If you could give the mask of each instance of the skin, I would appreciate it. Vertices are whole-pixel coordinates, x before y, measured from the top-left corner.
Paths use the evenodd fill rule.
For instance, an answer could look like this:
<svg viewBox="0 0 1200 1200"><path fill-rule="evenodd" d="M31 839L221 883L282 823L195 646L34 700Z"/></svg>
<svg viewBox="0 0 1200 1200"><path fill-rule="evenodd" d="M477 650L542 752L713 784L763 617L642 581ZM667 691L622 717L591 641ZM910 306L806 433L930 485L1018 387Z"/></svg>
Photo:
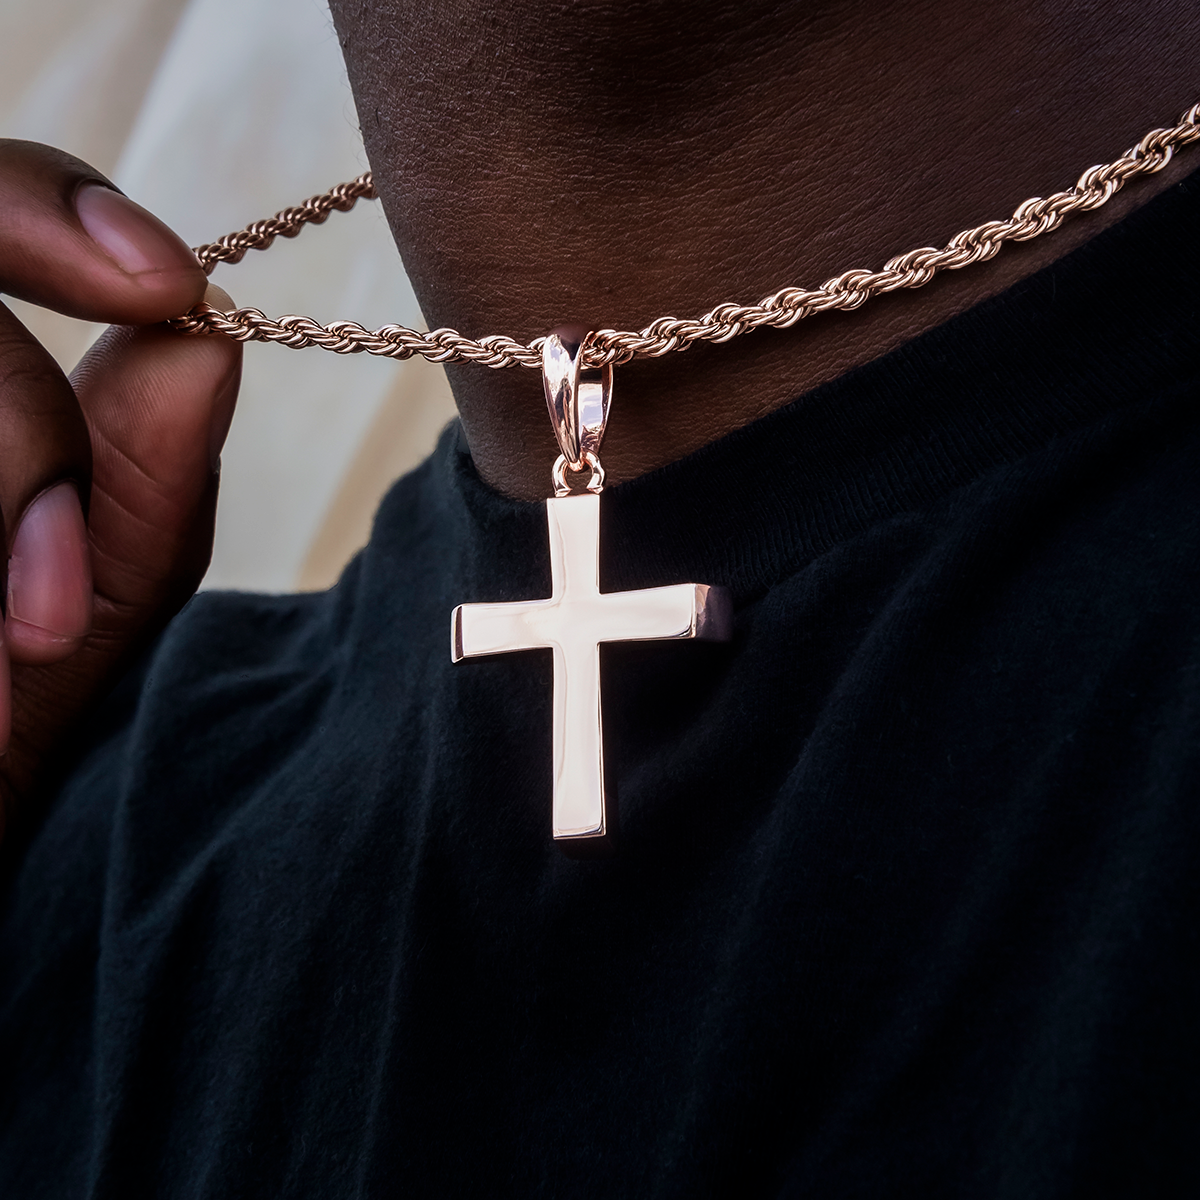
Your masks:
<svg viewBox="0 0 1200 1200"><path fill-rule="evenodd" d="M337 0L331 5L348 64L366 143L396 240L430 324L527 339L563 324L634 329L659 315L697 316L722 300L752 301L786 284L808 285L1010 212L1020 200L1069 185L1084 167L1116 156L1152 126L1170 123L1200 95L1200 7L1188 1L1011 0L992 6L932 0L904 4L719 2L535 4L530 0ZM0 769L0 798L8 815L58 763L69 730L126 659L176 611L201 579L211 548L217 458L236 400L240 347L222 337L182 339L152 324L184 311L205 294L205 279L184 245L148 213L122 204L94 169L47 147L0 141L0 291L113 326L68 380L8 310L0 306L0 507L12 567L0 665L0 743L12 721L11 745ZM873 301L863 309L620 368L604 461L611 481L627 479L677 458L905 341L1054 260L1200 165L1195 150L1088 217L919 290ZM472 454L483 477L510 496L546 496L555 448L536 374L449 368ZM96 217L117 204L120 256L96 232Z"/></svg>
<svg viewBox="0 0 1200 1200"><path fill-rule="evenodd" d="M46 768L55 768L55 750L87 704L99 696L115 670L182 605L201 579L210 555L217 486L216 458L232 415L240 369L240 347L221 338L183 339L150 324L180 312L205 295L206 280L186 246L153 216L117 198L127 270L87 233L76 202L88 185L112 188L94 169L56 150L24 142L0 141L0 290L84 319L114 323L68 380L9 310L0 304L0 507L11 565L0 667L0 742L10 742L0 770L0 797L6 822ZM53 492L51 505L34 511Z"/></svg>
<svg viewBox="0 0 1200 1200"><path fill-rule="evenodd" d="M1001 3L735 0L549 3L536 0L334 0L332 8L383 204L428 322L476 336L503 332L525 341L563 324L634 329L662 315L697 317L721 301L752 302L785 285L813 285L853 267L877 267L896 252L943 243L960 229L1009 214L1020 201L1071 185L1085 167L1118 156L1154 125L1171 124L1200 94L1200 7L1191 0L1005 0ZM872 301L865 309L618 368L604 462L611 482L627 479L679 457L918 334L1042 267L1200 165L1185 153L1161 175L1132 187L1094 215L919 290ZM531 500L546 496L556 450L535 373L448 368L472 455L483 477L505 493Z"/></svg>

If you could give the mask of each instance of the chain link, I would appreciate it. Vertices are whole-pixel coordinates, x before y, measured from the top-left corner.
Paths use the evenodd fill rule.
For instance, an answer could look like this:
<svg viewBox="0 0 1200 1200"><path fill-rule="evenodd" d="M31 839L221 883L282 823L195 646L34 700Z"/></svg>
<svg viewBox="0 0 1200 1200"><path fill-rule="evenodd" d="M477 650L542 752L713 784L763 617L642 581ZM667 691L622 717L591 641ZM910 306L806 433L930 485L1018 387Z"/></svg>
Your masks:
<svg viewBox="0 0 1200 1200"><path fill-rule="evenodd" d="M1200 139L1200 103L1186 111L1174 127L1154 129L1116 161L1088 168L1071 189L1023 202L1007 220L988 222L956 234L943 248L918 248L893 258L878 271L850 270L813 289L786 287L753 305L721 304L697 320L662 317L638 331L599 330L584 353L584 365L591 367L624 363L636 357L659 357L701 341L720 343L759 327L786 328L818 312L855 309L877 294L925 285L941 270L955 270L994 257L1007 241L1027 241L1057 228L1069 216L1101 207L1130 180L1157 172L1169 163L1175 151ZM517 365L540 368L542 337L525 344L500 334L474 340L446 327L425 333L395 324L371 330L348 320L322 325L308 317L290 315L273 320L252 307L225 313L203 303L169 324L183 334L218 332L241 341L271 341L296 349L315 346L340 354L364 353L402 359L418 355L434 362L475 362L495 369ZM349 211L359 199L377 196L371 172L194 251L207 274L220 262L237 263L248 250L265 250L279 237L295 237L306 224L322 224L332 211Z"/></svg>

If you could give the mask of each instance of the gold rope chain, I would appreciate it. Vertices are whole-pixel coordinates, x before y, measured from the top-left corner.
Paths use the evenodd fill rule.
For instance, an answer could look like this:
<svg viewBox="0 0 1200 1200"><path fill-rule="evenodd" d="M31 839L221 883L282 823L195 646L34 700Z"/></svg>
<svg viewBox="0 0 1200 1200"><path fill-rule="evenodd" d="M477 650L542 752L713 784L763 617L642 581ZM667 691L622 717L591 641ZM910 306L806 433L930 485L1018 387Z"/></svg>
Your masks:
<svg viewBox="0 0 1200 1200"><path fill-rule="evenodd" d="M753 305L721 304L697 320L662 317L638 331L599 330L584 352L584 366L624 363L636 357L658 357L701 341L720 343L761 326L785 328L821 311L855 309L874 295L923 285L944 269L957 269L992 258L1007 241L1026 241L1057 228L1069 216L1101 207L1130 180L1157 172L1170 162L1174 151L1200 139L1200 103L1187 110L1173 128L1156 128L1117 160L1088 168L1071 189L1022 202L1008 220L987 222L957 234L941 249L919 248L892 258L880 271L850 270L813 289L786 287ZM433 362L476 362L495 369L517 365L540 369L542 337L525 344L500 334L473 340L447 327L425 333L395 324L371 330L348 320L322 325L308 317L291 315L272 320L252 307L225 313L203 303L169 324L186 334L216 331L238 340L276 342L295 349L316 346L339 354L365 353L401 359L419 355ZM306 224L322 224L332 211L349 211L359 199L377 196L371 172L194 250L206 274L220 262L237 263L249 249L266 250L277 237L295 237Z"/></svg>

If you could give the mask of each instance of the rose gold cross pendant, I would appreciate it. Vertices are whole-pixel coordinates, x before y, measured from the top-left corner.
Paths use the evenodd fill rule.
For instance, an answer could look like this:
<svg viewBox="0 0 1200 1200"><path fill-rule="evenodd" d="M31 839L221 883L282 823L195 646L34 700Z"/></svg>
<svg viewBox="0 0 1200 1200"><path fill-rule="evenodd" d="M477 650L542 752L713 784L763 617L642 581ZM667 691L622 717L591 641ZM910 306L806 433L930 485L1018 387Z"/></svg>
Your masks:
<svg viewBox="0 0 1200 1200"><path fill-rule="evenodd" d="M579 363L586 339L576 344L551 334L542 353L547 395L555 425L563 452L554 469L556 496L546 501L552 585L550 598L512 603L463 604L452 613L452 660L537 648L553 649L553 837L561 843L593 848L611 841L612 823L606 800L599 649L604 642L681 639L729 640L732 622L731 602L726 589L693 583L607 594L599 588L600 494L604 479L597 455L611 395L610 368L602 384L579 384ZM587 492L573 496L565 480L565 471L592 468Z"/></svg>

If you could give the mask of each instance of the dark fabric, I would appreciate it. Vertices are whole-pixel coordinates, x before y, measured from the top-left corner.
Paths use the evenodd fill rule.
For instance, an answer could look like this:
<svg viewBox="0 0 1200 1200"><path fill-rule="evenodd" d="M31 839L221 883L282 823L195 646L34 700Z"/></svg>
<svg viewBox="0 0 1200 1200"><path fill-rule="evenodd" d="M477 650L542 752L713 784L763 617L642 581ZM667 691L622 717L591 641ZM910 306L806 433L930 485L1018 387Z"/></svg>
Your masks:
<svg viewBox="0 0 1200 1200"><path fill-rule="evenodd" d="M544 510L499 498L479 481L452 427L433 459L393 488L366 549L330 594L293 597L201 594L104 708L81 760L12 870L0 916L0 1194L4 1197L824 1197L1156 1197L1200 1194L1200 811L1200 319L1200 179L1192 179L1033 280L678 464L606 494L603 584L609 590L695 580L733 588L737 631L732 645L660 644L606 650L606 712L621 797L622 847L608 862L566 859L550 841L550 663L546 651L450 664L448 614L459 601L532 598L548 592Z"/></svg>

